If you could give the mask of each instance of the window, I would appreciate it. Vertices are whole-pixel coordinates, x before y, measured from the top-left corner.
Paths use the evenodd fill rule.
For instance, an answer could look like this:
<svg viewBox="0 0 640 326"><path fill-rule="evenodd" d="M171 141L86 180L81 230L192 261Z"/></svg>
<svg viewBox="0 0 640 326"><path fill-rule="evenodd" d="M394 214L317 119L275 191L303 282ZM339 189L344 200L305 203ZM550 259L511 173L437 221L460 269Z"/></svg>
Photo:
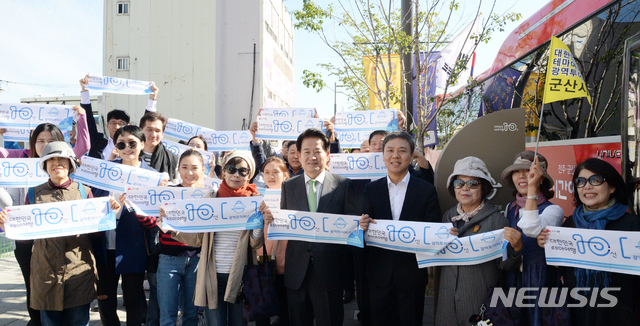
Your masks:
<svg viewBox="0 0 640 326"><path fill-rule="evenodd" d="M117 5L117 11L118 15L129 15L129 2L118 2Z"/></svg>
<svg viewBox="0 0 640 326"><path fill-rule="evenodd" d="M117 66L117 70L129 70L129 57L118 57L116 61Z"/></svg>

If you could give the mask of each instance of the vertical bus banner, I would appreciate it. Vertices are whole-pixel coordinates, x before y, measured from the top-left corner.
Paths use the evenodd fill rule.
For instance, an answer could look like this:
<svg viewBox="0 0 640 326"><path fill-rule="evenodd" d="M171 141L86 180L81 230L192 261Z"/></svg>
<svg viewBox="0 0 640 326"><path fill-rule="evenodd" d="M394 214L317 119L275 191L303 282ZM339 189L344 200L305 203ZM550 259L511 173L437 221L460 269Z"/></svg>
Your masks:
<svg viewBox="0 0 640 326"><path fill-rule="evenodd" d="M323 120L319 118L291 118L271 117L257 116L258 130L256 133L256 139L277 140L285 140L296 139L304 131L310 128L323 129Z"/></svg>
<svg viewBox="0 0 640 326"><path fill-rule="evenodd" d="M503 237L504 233L503 229L487 232L470 236L457 238L451 242L443 249L435 255L422 253L416 253L419 268L424 268L433 266L456 265L474 265L483 263L498 258L503 257L508 243Z"/></svg>
<svg viewBox="0 0 640 326"><path fill-rule="evenodd" d="M163 138L161 141L165 146L170 151L179 157L186 151L190 149L195 149L186 145ZM210 170L211 168L209 164L213 158L213 154L206 151L196 149L204 158L205 175L209 175Z"/></svg>
<svg viewBox="0 0 640 326"><path fill-rule="evenodd" d="M315 117L316 111L314 108L263 108L260 112L260 116L269 117L281 117L289 118L287 117L307 118L311 118Z"/></svg>
<svg viewBox="0 0 640 326"><path fill-rule="evenodd" d="M329 169L331 173L338 174L351 179L364 179L373 180L378 179L387 175L387 168L383 160L382 153L358 153L354 154L330 154Z"/></svg>
<svg viewBox="0 0 640 326"><path fill-rule="evenodd" d="M74 181L81 182L86 185L109 191L124 192L127 187L144 186L158 186L163 178L163 174L144 169L85 156L82 159L82 163L71 177Z"/></svg>
<svg viewBox="0 0 640 326"><path fill-rule="evenodd" d="M345 244L363 248L364 246L363 232L359 225L360 216L343 215L286 210L271 210L274 217L273 221L269 224L267 238L271 240L297 240L309 242L339 244Z"/></svg>
<svg viewBox="0 0 640 326"><path fill-rule="evenodd" d="M3 137L3 141L10 142L28 142L30 137L31 131L30 129L26 128L6 128L6 132L2 135Z"/></svg>
<svg viewBox="0 0 640 326"><path fill-rule="evenodd" d="M89 82L86 88L94 90L98 90L104 92L125 94L138 95L152 94L151 87L151 82L104 76L89 76Z"/></svg>
<svg viewBox="0 0 640 326"><path fill-rule="evenodd" d="M439 223L398 221L377 219L375 224L370 222L368 229L365 233L365 241L367 245L397 251L412 253L422 253L426 255L435 255L447 246L450 242L454 241L457 237L449 233L449 229L453 227L453 223Z"/></svg>
<svg viewBox="0 0 640 326"><path fill-rule="evenodd" d="M46 123L56 124L61 131L72 130L74 113L71 106L59 105L46 105L22 103L2 103L0 106L0 128L12 128L35 129L39 124Z"/></svg>
<svg viewBox="0 0 640 326"><path fill-rule="evenodd" d="M197 199L176 201L163 207L167 215L163 220L163 229L189 233L209 232L258 229L263 227L263 217L258 208L263 198L259 196L252 197L241 197L219 198Z"/></svg>
<svg viewBox="0 0 640 326"><path fill-rule="evenodd" d="M15 240L27 240L66 236L112 230L116 228L115 212L111 210L109 201L111 197L101 197L99 198L67 201L52 203L7 207L6 237Z"/></svg>
<svg viewBox="0 0 640 326"><path fill-rule="evenodd" d="M353 111L336 113L334 127L337 132L370 131L369 132L377 130L396 131L398 130L397 110L391 109L385 110Z"/></svg>
<svg viewBox="0 0 640 326"><path fill-rule="evenodd" d="M48 174L39 168L39 158L8 158L6 159L0 159L0 187L5 188L20 188L36 186L46 182L49 178ZM24 203L15 203L19 205Z"/></svg>
<svg viewBox="0 0 640 326"><path fill-rule="evenodd" d="M126 191L126 195L130 203L134 203L139 209L147 215L154 216L158 216L159 212L159 207L173 202L177 200L202 199L212 190L203 188L167 187L128 187Z"/></svg>
<svg viewBox="0 0 640 326"><path fill-rule="evenodd" d="M252 136L249 130L241 131L220 131L206 130L203 134L208 146L208 151L229 151L234 149L243 150L250 150L250 141L252 140Z"/></svg>
<svg viewBox="0 0 640 326"><path fill-rule="evenodd" d="M164 133L169 136L182 140L187 141L191 138L209 131L213 131L211 129L200 126L173 118L169 118Z"/></svg>
<svg viewBox="0 0 640 326"><path fill-rule="evenodd" d="M557 227L547 227L550 232L544 247L547 264L555 266L564 266L635 275L640 275L640 232L597 230Z"/></svg>

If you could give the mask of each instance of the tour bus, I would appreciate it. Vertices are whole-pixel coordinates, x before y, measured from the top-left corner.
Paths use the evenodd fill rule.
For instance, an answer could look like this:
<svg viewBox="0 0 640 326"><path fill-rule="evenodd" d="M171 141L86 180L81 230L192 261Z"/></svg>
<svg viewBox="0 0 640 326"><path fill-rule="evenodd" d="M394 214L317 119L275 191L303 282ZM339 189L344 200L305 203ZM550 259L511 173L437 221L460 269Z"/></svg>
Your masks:
<svg viewBox="0 0 640 326"><path fill-rule="evenodd" d="M544 105L541 136L540 151L548 160L550 164L548 171L555 181L555 202L565 209L566 216L573 212L573 193L572 176L576 165L588 157L597 157L608 161L618 168L628 184L634 199L631 209L636 213L640 212L640 188L636 186L640 181L640 146L636 146L640 138L640 109L637 96L640 92L638 77L640 69L640 1L628 0L553 0L525 21L511 33L502 45L491 67L477 77L479 84L474 89L472 103L480 103L479 116L510 108L526 108L526 146L532 150L535 146L538 124L538 113L542 102L544 80L551 36L559 37L571 50L588 85L593 105L589 104L586 98L562 101ZM572 85L563 85L570 91Z"/></svg>

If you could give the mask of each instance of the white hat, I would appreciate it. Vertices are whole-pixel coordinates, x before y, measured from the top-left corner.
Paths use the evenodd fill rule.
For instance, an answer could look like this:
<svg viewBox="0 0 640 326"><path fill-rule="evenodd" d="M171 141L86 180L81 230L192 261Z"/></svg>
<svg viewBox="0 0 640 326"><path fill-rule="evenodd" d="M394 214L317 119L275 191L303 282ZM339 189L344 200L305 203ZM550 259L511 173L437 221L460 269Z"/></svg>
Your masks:
<svg viewBox="0 0 640 326"><path fill-rule="evenodd" d="M73 174L77 167L76 158L75 154L70 146L66 143L62 141L55 141L46 145L42 153L42 157L40 158L39 165L42 170L48 173L46 169L46 161L51 158L56 157L61 157L69 159L70 163L69 174Z"/></svg>
<svg viewBox="0 0 640 326"><path fill-rule="evenodd" d="M252 178L256 171L256 164L250 152L247 151L233 150L229 152L228 152L225 159L224 164L226 165L228 161L232 158L237 157L239 157L243 159L247 162L250 172L248 177Z"/></svg>
<svg viewBox="0 0 640 326"><path fill-rule="evenodd" d="M454 169L452 173L449 177L447 183L447 188L449 188L455 177L461 175L483 179L487 181L491 184L494 182L484 162L480 158L469 156L459 160L455 164Z"/></svg>

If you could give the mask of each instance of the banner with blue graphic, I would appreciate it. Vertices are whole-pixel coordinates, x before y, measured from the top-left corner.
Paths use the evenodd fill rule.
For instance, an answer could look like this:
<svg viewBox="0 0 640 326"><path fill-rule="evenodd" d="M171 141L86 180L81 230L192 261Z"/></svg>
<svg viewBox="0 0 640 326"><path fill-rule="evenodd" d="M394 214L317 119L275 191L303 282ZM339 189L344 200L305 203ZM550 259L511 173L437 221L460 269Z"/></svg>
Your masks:
<svg viewBox="0 0 640 326"><path fill-rule="evenodd" d="M263 195L263 200L268 207L272 210L280 209L281 193L281 189L266 189Z"/></svg>
<svg viewBox="0 0 640 326"><path fill-rule="evenodd" d="M179 157L186 151L190 149L195 149L186 145L163 138L161 141L167 149ZM204 158L205 175L209 175L210 169L209 163L212 160L213 154L206 151L196 149Z"/></svg>
<svg viewBox="0 0 640 326"><path fill-rule="evenodd" d="M360 227L360 216L341 215L322 213L315 213L302 211L282 210L272 210L271 211L274 217L273 221L269 225L267 239L272 240L297 240L309 242L340 244L345 244L363 248L364 246L363 231Z"/></svg>
<svg viewBox="0 0 640 326"><path fill-rule="evenodd" d="M351 179L361 179L374 180L387 176L387 169L383 159L382 153L358 153L354 154L331 154L329 163L330 173L338 174Z"/></svg>
<svg viewBox="0 0 640 326"><path fill-rule="evenodd" d="M109 191L124 192L127 187L149 187L158 186L162 180L163 174L144 169L85 156L81 159L81 164L77 169L75 173L70 176L75 181L90 186Z"/></svg>
<svg viewBox="0 0 640 326"><path fill-rule="evenodd" d="M39 124L46 123L50 123L56 125L63 131L72 129L74 112L72 106L58 105L49 105L22 103L2 103L0 106L0 128L12 128L35 129Z"/></svg>
<svg viewBox="0 0 640 326"><path fill-rule="evenodd" d="M397 110L389 109L385 110L356 111L344 112L338 112L335 117L334 127L342 148L359 148L364 140L368 140L370 133L376 130L397 131L398 127Z"/></svg>
<svg viewBox="0 0 640 326"><path fill-rule="evenodd" d="M187 141L193 137L198 135L205 134L205 132L213 131L211 129L194 124L186 122L173 118L169 118L164 131L165 135L166 135L182 140Z"/></svg>
<svg viewBox="0 0 640 326"><path fill-rule="evenodd" d="M435 255L447 246L450 242L454 241L457 237L449 233L449 229L453 227L453 223L440 223L418 222L386 220L378 219L375 224L370 222L368 229L365 233L365 241L367 245L397 251L413 253L423 253L429 255Z"/></svg>
<svg viewBox="0 0 640 326"><path fill-rule="evenodd" d="M40 159L38 158L9 158L5 159L0 159L0 188L20 188L36 186L46 182L49 178L48 174L42 170L40 168L38 164Z"/></svg>
<svg viewBox="0 0 640 326"><path fill-rule="evenodd" d="M234 149L241 150L250 150L250 142L253 138L249 130L241 131L219 131L207 130L202 134L207 143L208 149L210 151L229 151Z"/></svg>
<svg viewBox="0 0 640 326"><path fill-rule="evenodd" d="M167 215L163 220L162 230L170 230L188 233L193 233L257 229L263 227L263 217L258 208L262 200L262 196L254 196L252 197L236 197L181 200L175 201L163 207Z"/></svg>
<svg viewBox="0 0 640 326"><path fill-rule="evenodd" d="M6 132L2 135L3 137L3 141L10 142L28 142L30 137L31 130L27 128L6 128Z"/></svg>
<svg viewBox="0 0 640 326"><path fill-rule="evenodd" d="M352 132L344 131L336 132L336 136L338 139L342 148L360 148L362 143L366 140L369 140L369 137L372 131L350 131Z"/></svg>
<svg viewBox="0 0 640 326"><path fill-rule="evenodd" d="M116 226L115 212L110 209L109 201L111 197L99 197L101 198L67 201L52 203L17 206L7 207L7 213L8 217L5 225L6 237L15 240L25 240L49 238L113 230Z"/></svg>
<svg viewBox="0 0 640 326"><path fill-rule="evenodd" d="M323 120L319 118L276 117L257 116L258 130L256 133L256 139L277 140L291 140L296 139L305 130L310 128L323 129Z"/></svg>
<svg viewBox="0 0 640 326"><path fill-rule="evenodd" d="M204 182L204 187L210 189L214 191L217 191L222 183L224 181L223 180L216 178L206 177L205 175Z"/></svg>
<svg viewBox="0 0 640 326"><path fill-rule="evenodd" d="M151 82L104 76L89 76L89 83L84 87L88 89L97 90L104 92L137 95L152 94L151 87Z"/></svg>
<svg viewBox="0 0 640 326"><path fill-rule="evenodd" d="M159 212L159 207L177 200L201 199L212 190L204 188L182 187L132 187L126 189L126 196L130 202L135 204L135 207L145 214L151 216L158 216Z"/></svg>
<svg viewBox="0 0 640 326"><path fill-rule="evenodd" d="M544 247L547 265L576 267L594 270L636 275L640 275L640 232L597 230L559 227L546 227L551 231Z"/></svg>
<svg viewBox="0 0 640 326"><path fill-rule="evenodd" d="M505 259L506 247L508 243L503 237L504 233L503 229L492 231L465 237L457 237L443 249L435 255L431 253L416 253L419 268L424 268L434 266L459 265L475 265L499 258Z"/></svg>
<svg viewBox="0 0 640 326"><path fill-rule="evenodd" d="M308 118L313 118L317 111L313 108L262 108L260 112L260 116L269 117L282 117L289 118L287 117Z"/></svg>

